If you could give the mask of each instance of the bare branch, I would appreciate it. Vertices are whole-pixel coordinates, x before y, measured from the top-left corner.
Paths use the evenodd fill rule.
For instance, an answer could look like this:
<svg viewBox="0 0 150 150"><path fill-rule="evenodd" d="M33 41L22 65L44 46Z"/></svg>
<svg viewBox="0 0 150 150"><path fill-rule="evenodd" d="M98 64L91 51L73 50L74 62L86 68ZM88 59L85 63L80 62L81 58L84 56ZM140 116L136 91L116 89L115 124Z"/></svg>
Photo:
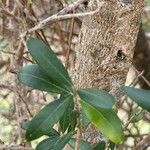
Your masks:
<svg viewBox="0 0 150 150"><path fill-rule="evenodd" d="M43 28L43 27L47 25L51 22L61 20L68 19L76 17L82 17L95 14L95 13L99 11L100 7L104 4L104 2L98 3L98 8L96 10L88 12L81 13L69 14L65 14L68 12L75 9L78 5L86 1L87 0L78 0L78 1L71 4L66 7L56 14L53 15L39 22L37 25L25 32L21 35L21 38L25 36L28 33L26 32L30 33Z"/></svg>

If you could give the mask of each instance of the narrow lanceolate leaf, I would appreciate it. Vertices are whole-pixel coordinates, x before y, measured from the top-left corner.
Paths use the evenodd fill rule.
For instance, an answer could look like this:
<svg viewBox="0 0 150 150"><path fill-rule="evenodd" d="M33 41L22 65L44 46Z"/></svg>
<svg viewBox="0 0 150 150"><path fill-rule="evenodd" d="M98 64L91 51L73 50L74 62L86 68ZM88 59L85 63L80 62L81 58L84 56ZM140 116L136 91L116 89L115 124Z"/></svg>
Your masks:
<svg viewBox="0 0 150 150"><path fill-rule="evenodd" d="M60 119L59 123L60 125L61 131L64 133L69 126L70 122L70 117L71 113L74 109L74 105L73 101L70 101L69 105L64 113L64 114Z"/></svg>
<svg viewBox="0 0 150 150"><path fill-rule="evenodd" d="M131 87L123 86L122 88L125 93L133 100L140 106L144 109L145 109L150 112L150 90L147 90L139 89Z"/></svg>
<svg viewBox="0 0 150 150"><path fill-rule="evenodd" d="M36 38L29 38L27 42L27 46L29 51L31 55L37 63L51 78L59 83L62 83L67 86L71 87L72 85L72 83L67 71L64 67L60 60L58 59L52 50L41 41Z"/></svg>
<svg viewBox="0 0 150 150"><path fill-rule="evenodd" d="M109 139L115 143L122 143L124 139L123 131L122 129L121 122L114 111L110 109L104 109L96 107L87 102L83 100L81 100L81 104L83 109L85 112L87 116L90 120L102 134L103 134Z"/></svg>
<svg viewBox="0 0 150 150"><path fill-rule="evenodd" d="M107 92L103 90L96 89L90 88L86 88L88 89L82 89L78 91L78 93L81 99L90 104L97 107L101 108L105 108L107 109L112 108L113 104L114 106L115 101L114 97Z"/></svg>
<svg viewBox="0 0 150 150"><path fill-rule="evenodd" d="M53 148L55 143L56 143L59 138L59 137L54 136L46 139L45 139L39 143L36 147L36 150L51 150Z"/></svg>
<svg viewBox="0 0 150 150"><path fill-rule="evenodd" d="M89 118L88 118L82 108L81 113L81 122L82 128L85 128L83 129L87 128L90 123L90 122Z"/></svg>
<svg viewBox="0 0 150 150"><path fill-rule="evenodd" d="M54 81L44 72L43 71L38 65L34 64L35 65L28 65L24 67L19 71L18 76L19 80L24 84L35 89L38 89L43 91L59 93L66 92L68 92L67 89L66 89L60 84L59 84L55 81Z"/></svg>
<svg viewBox="0 0 150 150"><path fill-rule="evenodd" d="M69 141L73 135L75 133L71 132L69 133L68 133L59 138L55 144L53 148L53 150L62 150L64 147Z"/></svg>
<svg viewBox="0 0 150 150"><path fill-rule="evenodd" d="M58 132L53 128L51 128L48 133L44 134L50 137L53 136L60 136L59 132Z"/></svg>
<svg viewBox="0 0 150 150"><path fill-rule="evenodd" d="M80 140L80 150L93 150L91 145L89 145L91 144L85 141L81 140ZM76 139L72 138L71 140L70 138L69 145L74 149L75 149Z"/></svg>
<svg viewBox="0 0 150 150"><path fill-rule="evenodd" d="M29 141L39 138L41 136L48 134L51 130L55 123L57 123L60 118L64 113L66 109L68 106L70 100L72 100L72 96L69 96L64 98L56 100L47 105L32 119L26 131L26 139Z"/></svg>
<svg viewBox="0 0 150 150"><path fill-rule="evenodd" d="M69 127L68 129L68 132L74 131L77 124L77 117L78 117L77 113L78 115L77 111L73 110L75 111L72 111L69 117L70 119L69 118L70 122Z"/></svg>
<svg viewBox="0 0 150 150"><path fill-rule="evenodd" d="M74 105L73 100L72 100L64 113L64 114L60 119L60 123L59 121L60 127L60 128L63 133L68 129L68 132L74 131L76 124L77 114L75 110L74 112Z"/></svg>

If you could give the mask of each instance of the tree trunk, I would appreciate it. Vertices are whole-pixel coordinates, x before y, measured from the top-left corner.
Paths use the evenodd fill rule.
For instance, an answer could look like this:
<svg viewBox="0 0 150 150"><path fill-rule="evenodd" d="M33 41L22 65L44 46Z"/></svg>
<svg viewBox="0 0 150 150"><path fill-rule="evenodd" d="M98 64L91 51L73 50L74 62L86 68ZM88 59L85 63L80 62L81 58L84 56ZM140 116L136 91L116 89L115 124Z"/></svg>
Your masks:
<svg viewBox="0 0 150 150"><path fill-rule="evenodd" d="M115 96L118 101L122 95L119 89L121 85L125 84L126 76L128 71L132 64L132 59L134 54L134 50L139 29L141 16L143 12L144 0L133 0L130 3L125 0L121 2L116 0L106 0L108 1L103 1L104 3L97 13L91 16L84 17L79 37L78 43L76 46L76 52L75 67L71 71L71 76L73 79L76 88L82 88L93 87L103 89L109 92ZM97 9L97 4L95 1L91 0L88 5L88 10L93 10ZM95 141L96 137L95 139L91 139L91 142ZM102 3L102 0L98 0L99 3Z"/></svg>
<svg viewBox="0 0 150 150"><path fill-rule="evenodd" d="M137 34L139 29L141 16L143 12L143 0L134 0L131 2L124 1L120 2L115 0L110 0L108 1L104 1L104 3L97 13L91 16L85 17L83 21L82 27L79 35L79 39L78 43L76 47L76 54L75 67L71 70L71 74L73 78L76 88L94 87L103 89L108 91L117 97L121 96L120 95L119 87L124 84L128 70L131 65L131 61L129 61L133 58L135 43L137 38ZM88 10L94 10L98 7L95 1L90 1L88 6ZM99 4L102 0L98 0Z"/></svg>

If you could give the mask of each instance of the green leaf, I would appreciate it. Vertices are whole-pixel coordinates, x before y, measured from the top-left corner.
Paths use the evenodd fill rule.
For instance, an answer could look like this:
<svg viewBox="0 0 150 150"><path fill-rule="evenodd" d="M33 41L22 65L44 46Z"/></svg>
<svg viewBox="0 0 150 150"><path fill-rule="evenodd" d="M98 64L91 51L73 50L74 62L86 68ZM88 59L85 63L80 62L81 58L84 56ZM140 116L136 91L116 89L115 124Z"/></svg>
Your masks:
<svg viewBox="0 0 150 150"><path fill-rule="evenodd" d="M72 96L68 96L61 99L56 100L45 106L31 121L26 131L26 139L29 141L36 139L43 135L48 134L51 130L55 123L57 123L60 118L64 113L66 109L68 106L70 100L72 100Z"/></svg>
<svg viewBox="0 0 150 150"><path fill-rule="evenodd" d="M56 57L55 53L46 45L41 41L36 38L32 38L32 37L28 39L27 44L28 49L31 55L37 63L47 74L50 77L55 81L56 81L61 84L64 84L64 86L68 86L70 90L72 86L72 83L67 71L64 67L60 60Z"/></svg>
<svg viewBox="0 0 150 150"><path fill-rule="evenodd" d="M19 79L22 83L35 89L38 89L43 91L59 93L66 92L68 91L61 85L51 79L50 78L38 65L34 64L35 65L28 65L24 67L19 71L18 76Z"/></svg>
<svg viewBox="0 0 150 150"><path fill-rule="evenodd" d="M109 146L110 150L114 150L116 145L114 144L116 143L114 143L110 141L110 142Z"/></svg>
<svg viewBox="0 0 150 150"><path fill-rule="evenodd" d="M49 150L53 148L55 143L56 143L59 138L60 137L53 136L55 137L52 137L45 139L39 143L36 147L36 150Z"/></svg>
<svg viewBox="0 0 150 150"><path fill-rule="evenodd" d="M83 110L82 108L81 113L81 120L82 126L83 128L87 128L90 123L90 121Z"/></svg>
<svg viewBox="0 0 150 150"><path fill-rule="evenodd" d="M113 104L114 106L115 101L114 97L107 92L103 90L94 89L90 88L86 88L88 89L82 89L78 91L78 93L81 99L90 104L97 107L102 108L108 108L106 109L112 108Z"/></svg>
<svg viewBox="0 0 150 150"><path fill-rule="evenodd" d="M44 135L51 136L60 136L60 134L53 128L52 128ZM30 123L31 122L27 120L23 120L20 124L22 129L26 130L28 127Z"/></svg>
<svg viewBox="0 0 150 150"><path fill-rule="evenodd" d="M49 132L44 135L46 135L50 137L53 136L60 136L60 134L53 128L51 128Z"/></svg>
<svg viewBox="0 0 150 150"><path fill-rule="evenodd" d="M61 131L64 133L69 126L70 125L70 121L72 112L74 109L74 104L73 100L71 101L70 101L69 105L64 113L64 114L60 119L60 123L59 121L60 125Z"/></svg>
<svg viewBox="0 0 150 150"><path fill-rule="evenodd" d="M91 143L86 142L82 140L80 140L80 150L92 150L92 148L90 144ZM70 138L69 144L74 150L75 148L76 139L72 138L71 140Z"/></svg>
<svg viewBox="0 0 150 150"><path fill-rule="evenodd" d="M124 138L123 130L122 129L121 122L116 114L113 110L109 109L104 109L96 107L85 101L81 100L81 104L87 116L90 120L102 134L103 134L109 139L115 143L117 143L119 144L123 142Z"/></svg>
<svg viewBox="0 0 150 150"><path fill-rule="evenodd" d="M150 112L150 90L139 89L131 87L123 86L122 89L128 96L140 106Z"/></svg>
<svg viewBox="0 0 150 150"><path fill-rule="evenodd" d="M64 147L69 141L73 135L75 133L71 132L69 133L68 133L64 135L60 138L58 139L53 148L53 150L62 150Z"/></svg>
<svg viewBox="0 0 150 150"><path fill-rule="evenodd" d="M94 149L92 150L105 150L106 143L103 141L99 143L94 147Z"/></svg>
<svg viewBox="0 0 150 150"><path fill-rule="evenodd" d="M70 117L69 121L70 119L69 129L68 127L68 132L74 131L77 123L77 111L73 110L75 111L72 111L69 117Z"/></svg>

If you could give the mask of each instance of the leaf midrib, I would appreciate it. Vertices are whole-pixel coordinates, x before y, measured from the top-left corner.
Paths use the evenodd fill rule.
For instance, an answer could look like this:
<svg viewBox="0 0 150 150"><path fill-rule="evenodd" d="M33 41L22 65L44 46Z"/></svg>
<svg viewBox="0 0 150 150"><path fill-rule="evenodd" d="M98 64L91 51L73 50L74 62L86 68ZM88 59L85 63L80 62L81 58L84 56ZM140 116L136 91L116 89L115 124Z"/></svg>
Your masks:
<svg viewBox="0 0 150 150"><path fill-rule="evenodd" d="M39 124L38 128L35 129L34 132L30 133L32 134L29 134L33 136L35 132L36 132L40 129L39 128L43 126L44 123L45 125L45 121L46 123L48 119L49 121L49 118L50 116L46 118L46 120L45 118L43 122ZM54 110L51 114L51 116L60 108L63 104L67 102L70 97L66 98L64 101L63 99L63 103L59 103L61 104L55 109ZM49 126L46 128L46 130L51 127ZM61 102L61 101L60 100L60 102Z"/></svg>
<svg viewBox="0 0 150 150"><path fill-rule="evenodd" d="M88 94L97 98L100 98L94 94L84 90L85 93L89 93ZM114 105L114 100L112 100L113 104L112 106ZM106 102L105 104L107 104ZM106 108L105 106L104 108ZM105 102L105 101L104 100L104 102ZM111 108L112 108L112 107L111 107Z"/></svg>
<svg viewBox="0 0 150 150"><path fill-rule="evenodd" d="M62 88L48 81L47 83L47 80L46 80L42 78L40 78L31 74L23 73L19 73L22 75L27 76L31 76L42 81L45 81L43 82L50 84L48 85L52 85L57 88L61 90L62 91L69 93L69 91L65 90Z"/></svg>
<svg viewBox="0 0 150 150"><path fill-rule="evenodd" d="M109 121L99 112L101 111L99 111L94 107L91 105L90 105L82 100L81 101L90 107L92 107L97 113L98 111L98 115L99 113L101 117L102 116L103 119L109 124L113 131L115 131L116 134L118 132L114 129L116 128L113 128L113 127ZM121 140L117 138L118 142L119 141Z"/></svg>
<svg viewBox="0 0 150 150"><path fill-rule="evenodd" d="M47 57L43 57L45 56L43 55L40 56L44 59L42 60L46 60L47 63L52 66L52 69L53 67L55 71L59 73L58 74L64 78L65 80L66 81L70 84L68 85L72 85L66 78L55 66L56 65L54 65L49 61L45 58ZM43 67L39 64L41 67L42 68L47 72ZM60 61L59 63L61 63ZM39 52L38 53L39 55ZM57 57L56 58L57 60ZM38 62L38 61L37 60L37 62ZM64 67L64 69L65 69L65 68Z"/></svg>
<svg viewBox="0 0 150 150"><path fill-rule="evenodd" d="M64 134L65 137L63 137L64 139L60 141L61 145L62 145L63 142L67 140L65 139L67 139L72 136L73 133L71 131L70 135L68 132L68 135L65 136ZM57 145L59 140L63 138L62 137L59 139L58 140L54 145L53 149L56 150L56 149L58 145ZM68 141L69 141L69 140L68 139ZM63 147L64 147L64 146L63 145Z"/></svg>

